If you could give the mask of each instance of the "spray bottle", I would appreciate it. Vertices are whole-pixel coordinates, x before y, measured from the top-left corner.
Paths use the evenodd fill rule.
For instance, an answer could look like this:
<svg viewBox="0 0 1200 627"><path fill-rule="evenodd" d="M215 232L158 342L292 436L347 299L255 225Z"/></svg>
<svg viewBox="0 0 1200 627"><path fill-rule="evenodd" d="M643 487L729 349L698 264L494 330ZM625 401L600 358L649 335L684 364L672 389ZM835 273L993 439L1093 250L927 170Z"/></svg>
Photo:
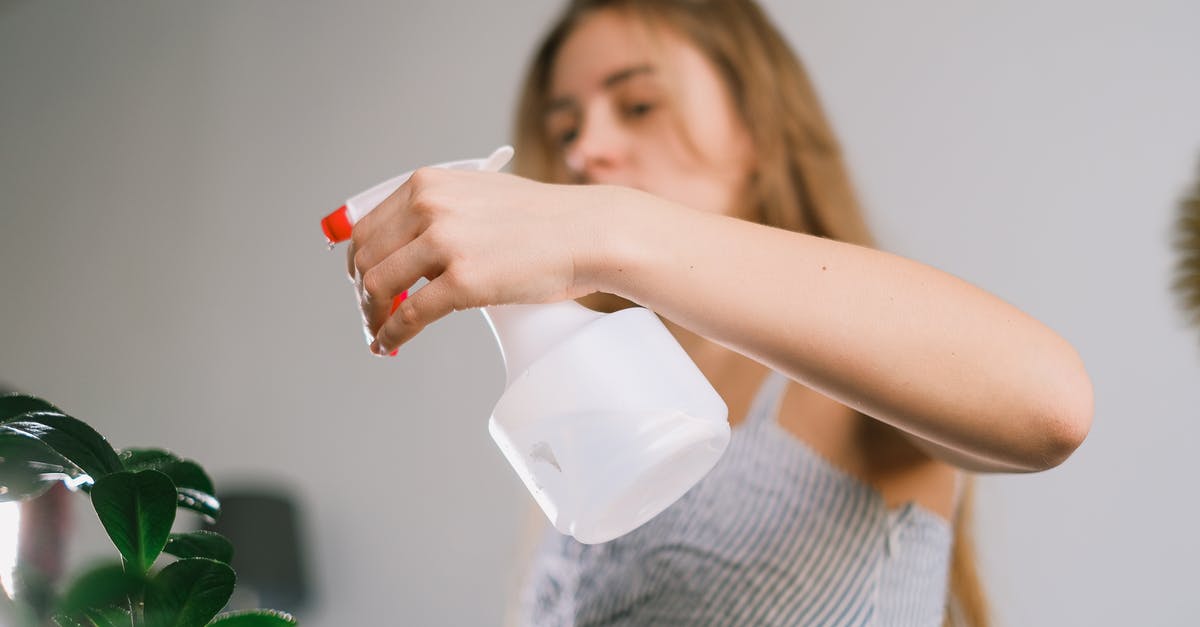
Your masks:
<svg viewBox="0 0 1200 627"><path fill-rule="evenodd" d="M607 314L596 312L569 300L551 304L487 306L481 310L499 345L506 371L506 384L488 422L492 438L556 530L586 544L606 542L634 530L675 502L711 470L727 447L730 435L725 403L660 320L647 308L635 307ZM411 175L409 171L358 194L321 221L330 245L349 238L353 225L395 191ZM512 158L513 148L504 145L486 158L449 162L431 167L497 172Z"/></svg>

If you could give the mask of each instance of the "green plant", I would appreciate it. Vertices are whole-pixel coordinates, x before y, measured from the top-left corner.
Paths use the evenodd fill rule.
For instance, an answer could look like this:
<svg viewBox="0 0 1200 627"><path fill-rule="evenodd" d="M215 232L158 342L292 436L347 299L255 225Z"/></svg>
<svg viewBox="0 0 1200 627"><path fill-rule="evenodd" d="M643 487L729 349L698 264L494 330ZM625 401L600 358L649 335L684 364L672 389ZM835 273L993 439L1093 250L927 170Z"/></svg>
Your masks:
<svg viewBox="0 0 1200 627"><path fill-rule="evenodd" d="M40 398L23 395L0 396L0 500L11 501L35 497L60 480L72 489L88 494L96 514L122 559L99 565L76 577L54 601L50 617L59 627L283 627L297 624L290 615L268 609L218 614L233 593L236 576L229 564L234 550L227 539L213 532L171 533L178 507L194 511L212 520L221 513L211 480L198 464L161 449L126 449L118 452L93 428ZM37 625L39 619L28 605L0 593L0 625ZM154 568L164 553L176 558L165 566Z"/></svg>

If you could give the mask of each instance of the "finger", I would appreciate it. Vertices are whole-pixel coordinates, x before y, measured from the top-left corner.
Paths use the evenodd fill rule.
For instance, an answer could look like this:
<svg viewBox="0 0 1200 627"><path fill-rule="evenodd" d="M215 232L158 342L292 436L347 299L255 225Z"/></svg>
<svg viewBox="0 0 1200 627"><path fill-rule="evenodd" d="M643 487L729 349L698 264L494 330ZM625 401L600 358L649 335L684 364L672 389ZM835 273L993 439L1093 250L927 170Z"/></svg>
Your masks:
<svg viewBox="0 0 1200 627"><path fill-rule="evenodd" d="M400 248L376 265L366 270L362 277L362 298L360 303L366 325L373 335L391 314L390 308L396 295L411 288L421 277L434 277L440 274L443 269L432 247L427 244L426 238L420 237Z"/></svg>
<svg viewBox="0 0 1200 627"><path fill-rule="evenodd" d="M394 228L378 228L371 239L358 242L352 253L350 277L365 300L364 288L365 276L373 268L381 264L386 258L415 241L424 227L417 221L402 213L394 221Z"/></svg>
<svg viewBox="0 0 1200 627"><path fill-rule="evenodd" d="M408 295L408 291L406 290L402 292L394 299L389 311L389 316L395 313L399 308ZM389 353L390 356L396 356L398 353L398 347Z"/></svg>
<svg viewBox="0 0 1200 627"><path fill-rule="evenodd" d="M402 184L389 196L355 223L352 228L350 243L347 253L348 273L352 281L358 279L361 275L355 265L356 254L363 248L363 243L374 239L378 231L382 230L387 231L391 227L396 227L403 230L404 224L396 225L394 216L405 214L404 209L407 205L412 195L412 187L409 179Z"/></svg>
<svg viewBox="0 0 1200 627"><path fill-rule="evenodd" d="M456 293L447 277L443 275L436 278L401 302L395 313L382 325L370 350L377 355L384 355L392 353L431 323L458 309L455 305Z"/></svg>
<svg viewBox="0 0 1200 627"><path fill-rule="evenodd" d="M352 236L348 242L346 254L347 269L349 280L357 286L358 278L354 265L354 258L356 250L355 243Z"/></svg>

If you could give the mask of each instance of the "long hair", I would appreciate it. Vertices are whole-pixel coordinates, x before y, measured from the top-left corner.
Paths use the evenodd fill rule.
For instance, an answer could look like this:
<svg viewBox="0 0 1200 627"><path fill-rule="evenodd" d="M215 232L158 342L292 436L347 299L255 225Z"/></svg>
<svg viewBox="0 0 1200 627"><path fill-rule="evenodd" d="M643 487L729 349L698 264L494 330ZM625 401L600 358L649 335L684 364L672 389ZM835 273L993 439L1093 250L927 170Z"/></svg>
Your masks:
<svg viewBox="0 0 1200 627"><path fill-rule="evenodd" d="M731 94L738 113L751 138L758 164L746 188L748 206L754 208L758 223L866 246L874 244L852 185L839 144L803 66L782 35L752 0L572 0L535 52L519 97L515 123L515 173L530 178L554 183L570 180L555 141L547 132L545 118L554 63L564 41L581 21L598 10L616 10L652 26L665 27L687 38L716 67ZM969 511L974 483L969 479L956 515L946 622L981 627L988 625L984 593L977 577Z"/></svg>

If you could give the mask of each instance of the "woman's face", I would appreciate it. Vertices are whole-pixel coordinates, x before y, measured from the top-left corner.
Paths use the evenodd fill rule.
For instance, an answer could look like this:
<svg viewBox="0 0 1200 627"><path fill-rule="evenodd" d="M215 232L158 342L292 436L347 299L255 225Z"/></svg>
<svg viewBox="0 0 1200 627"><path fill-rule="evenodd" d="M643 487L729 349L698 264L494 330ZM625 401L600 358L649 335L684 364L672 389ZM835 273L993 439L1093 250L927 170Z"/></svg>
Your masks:
<svg viewBox="0 0 1200 627"><path fill-rule="evenodd" d="M614 11L602 10L584 19L565 40L554 63L550 85L551 104L546 118L547 130L559 146L569 171L579 182L627 186L637 188L699 210L741 217L753 215L742 194L753 163L752 143L718 71L696 47L669 29L652 27Z"/></svg>

